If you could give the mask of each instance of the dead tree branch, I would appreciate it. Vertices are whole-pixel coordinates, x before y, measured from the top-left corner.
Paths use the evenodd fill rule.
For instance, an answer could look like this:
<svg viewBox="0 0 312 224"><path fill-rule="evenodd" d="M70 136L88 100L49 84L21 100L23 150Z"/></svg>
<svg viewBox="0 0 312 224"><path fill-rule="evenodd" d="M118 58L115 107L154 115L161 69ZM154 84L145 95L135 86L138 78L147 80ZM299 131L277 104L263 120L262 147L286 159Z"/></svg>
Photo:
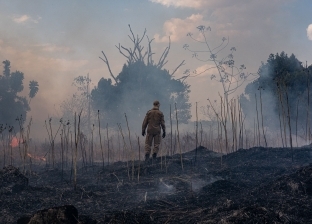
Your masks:
<svg viewBox="0 0 312 224"><path fill-rule="evenodd" d="M176 71L183 65L185 65L184 61L185 63L185 60L183 60L176 68L171 74L172 77Z"/></svg>
<svg viewBox="0 0 312 224"><path fill-rule="evenodd" d="M102 53L105 59L104 59L100 57L99 58L105 62L109 70L110 74L116 83L118 83L117 80L113 74L110 67L109 62L103 50Z"/></svg>

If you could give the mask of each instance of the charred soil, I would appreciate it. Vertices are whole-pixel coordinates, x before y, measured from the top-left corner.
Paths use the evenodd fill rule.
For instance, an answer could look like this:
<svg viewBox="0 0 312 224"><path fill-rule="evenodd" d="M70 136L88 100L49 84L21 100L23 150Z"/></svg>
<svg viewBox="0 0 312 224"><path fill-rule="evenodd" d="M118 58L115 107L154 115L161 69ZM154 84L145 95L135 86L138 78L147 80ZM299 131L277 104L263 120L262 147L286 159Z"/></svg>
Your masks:
<svg viewBox="0 0 312 224"><path fill-rule="evenodd" d="M72 207L62 207L64 212L74 211L69 219L58 223L312 223L312 149L308 147L296 148L292 150L285 148L253 148L246 150L242 150L222 156L222 165L220 154L211 151L201 146L197 150L197 156L195 161L195 150L183 154L183 170L180 155L169 156L159 158L155 161L144 162L134 161L134 167L132 162L118 162L104 167L100 164L89 166L79 166L77 178L77 185L74 189L72 170L68 168L63 170L33 165L32 170L25 173L13 166L4 167L0 174L0 223L30 223L37 211L41 210L39 214L52 214L57 216L58 212L47 209L68 205Z"/></svg>

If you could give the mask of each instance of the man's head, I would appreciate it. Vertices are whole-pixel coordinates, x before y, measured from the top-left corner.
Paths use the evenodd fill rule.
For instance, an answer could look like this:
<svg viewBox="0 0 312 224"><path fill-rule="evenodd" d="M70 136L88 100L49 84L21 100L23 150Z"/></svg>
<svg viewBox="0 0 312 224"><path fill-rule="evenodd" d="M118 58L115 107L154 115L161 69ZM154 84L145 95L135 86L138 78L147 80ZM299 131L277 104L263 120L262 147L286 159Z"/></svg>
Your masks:
<svg viewBox="0 0 312 224"><path fill-rule="evenodd" d="M155 107L159 107L160 105L159 101L157 100L156 99L153 103L153 104Z"/></svg>

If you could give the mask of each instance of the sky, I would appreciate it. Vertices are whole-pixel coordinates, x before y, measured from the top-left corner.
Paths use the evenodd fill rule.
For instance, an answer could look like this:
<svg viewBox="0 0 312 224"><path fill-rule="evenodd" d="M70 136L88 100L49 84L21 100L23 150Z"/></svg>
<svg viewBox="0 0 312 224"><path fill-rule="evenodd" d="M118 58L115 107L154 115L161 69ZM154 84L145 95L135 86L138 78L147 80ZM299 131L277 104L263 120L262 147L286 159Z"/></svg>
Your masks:
<svg viewBox="0 0 312 224"><path fill-rule="evenodd" d="M223 37L229 39L229 46L218 54L228 54L231 47L235 47L235 63L245 65L248 73L256 73L262 61L266 61L271 53L275 54L284 51L289 55L293 53L301 61L312 65L312 0L164 0L152 0L78 1L70 0L66 1L18 0L11 1L0 0L0 61L9 60L11 64L11 71L19 70L25 74L25 95L28 91L28 82L33 79L39 82L39 91L37 95L31 102L31 110L28 114L28 119L31 115L35 127L43 127L44 121L49 116L61 116L60 105L64 100L71 98L75 88L71 85L75 77L89 75L92 80L92 86L95 86L101 77L111 78L106 65L100 58L103 50L109 61L112 71L117 76L126 60L119 52L115 45L121 44L126 47L131 47L129 24L135 35L141 36L146 28L147 35L150 39L154 38L152 45L155 61L159 58L168 44L169 36L171 41L171 46L168 58L168 63L163 67L172 72L185 59L185 64L175 74L176 78L182 77L186 69L201 71L211 65L192 58L192 54L183 49L183 45L187 44L193 49L201 50L204 46L192 41L186 34L190 32L198 38L198 31L196 27L203 25L212 29L207 34L209 45L218 46ZM190 100L192 104L193 120L195 116L195 102L198 102L199 107L207 105L207 98L216 99L222 90L220 83L211 79L213 69L208 72L185 80L191 87ZM234 95L244 91L241 87ZM200 114L200 119L205 119L204 115Z"/></svg>

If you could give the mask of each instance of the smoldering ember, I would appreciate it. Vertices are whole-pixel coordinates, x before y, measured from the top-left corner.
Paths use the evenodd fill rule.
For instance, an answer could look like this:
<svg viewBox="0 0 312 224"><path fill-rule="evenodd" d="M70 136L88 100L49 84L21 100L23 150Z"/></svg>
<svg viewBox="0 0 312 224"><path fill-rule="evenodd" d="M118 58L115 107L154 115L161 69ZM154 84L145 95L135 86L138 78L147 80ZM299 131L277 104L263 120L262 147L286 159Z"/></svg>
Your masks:
<svg viewBox="0 0 312 224"><path fill-rule="evenodd" d="M50 4L46 2L17 1L2 1L0 9L0 59L3 66L0 75L0 223L39 224L162 223L234 224L247 223L312 223L312 70L310 49L312 38L312 25L309 17L312 5L308 0L276 1L185 0L111 1L66 1Z"/></svg>

